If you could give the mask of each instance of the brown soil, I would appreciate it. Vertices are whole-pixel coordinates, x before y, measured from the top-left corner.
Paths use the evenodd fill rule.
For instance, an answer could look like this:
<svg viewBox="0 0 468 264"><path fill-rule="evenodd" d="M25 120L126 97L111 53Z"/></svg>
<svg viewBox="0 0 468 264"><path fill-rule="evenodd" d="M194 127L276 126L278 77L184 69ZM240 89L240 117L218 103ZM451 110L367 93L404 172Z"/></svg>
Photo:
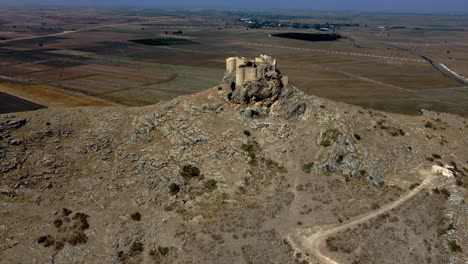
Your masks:
<svg viewBox="0 0 468 264"><path fill-rule="evenodd" d="M46 85L25 85L13 83L0 83L0 91L4 92L47 107L67 107L90 106L107 106L116 105L115 103L107 101L94 97L68 91L67 91Z"/></svg>

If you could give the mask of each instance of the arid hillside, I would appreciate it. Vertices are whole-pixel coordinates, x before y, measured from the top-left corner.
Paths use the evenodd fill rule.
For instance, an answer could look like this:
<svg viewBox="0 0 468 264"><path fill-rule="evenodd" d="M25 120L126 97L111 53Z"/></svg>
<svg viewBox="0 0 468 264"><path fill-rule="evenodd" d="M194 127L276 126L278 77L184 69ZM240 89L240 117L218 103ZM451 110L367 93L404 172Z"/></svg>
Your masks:
<svg viewBox="0 0 468 264"><path fill-rule="evenodd" d="M449 114L421 111L421 116L406 116L375 111L306 95L291 86L281 86L279 74L269 74L267 79L251 82L233 91L226 84L196 94L141 108L118 107L50 109L0 116L0 258L2 263L308 263L464 263L468 250L466 188L468 181L468 126L466 118Z"/></svg>

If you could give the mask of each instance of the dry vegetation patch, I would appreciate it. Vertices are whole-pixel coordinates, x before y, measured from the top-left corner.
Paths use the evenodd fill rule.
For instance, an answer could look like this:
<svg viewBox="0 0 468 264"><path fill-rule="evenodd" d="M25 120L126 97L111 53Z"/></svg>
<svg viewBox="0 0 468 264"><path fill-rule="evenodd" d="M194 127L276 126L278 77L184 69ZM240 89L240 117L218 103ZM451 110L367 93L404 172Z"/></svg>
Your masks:
<svg viewBox="0 0 468 264"><path fill-rule="evenodd" d="M45 247L54 246L56 250L61 250L64 246L68 244L72 246L82 244L86 244L88 240L88 236L84 232L89 228L89 224L88 220L89 216L83 213L78 212L73 215L71 210L64 208L57 219L55 219L53 223L56 231L54 236L50 235L45 235L38 238L37 242Z"/></svg>

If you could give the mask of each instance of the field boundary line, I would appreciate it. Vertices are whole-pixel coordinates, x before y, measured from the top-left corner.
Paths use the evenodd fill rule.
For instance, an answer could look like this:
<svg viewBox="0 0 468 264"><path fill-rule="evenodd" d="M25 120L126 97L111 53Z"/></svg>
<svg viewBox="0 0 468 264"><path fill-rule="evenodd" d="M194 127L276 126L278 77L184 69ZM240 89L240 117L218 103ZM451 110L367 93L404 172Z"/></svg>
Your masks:
<svg viewBox="0 0 468 264"><path fill-rule="evenodd" d="M228 44L241 45L246 45L277 48L296 50L299 50L313 52L327 53L330 54L343 55L356 56L373 58L386 59L413 62L427 63L427 61L422 59L415 59L395 57L376 55L360 53L346 52L327 50L319 49L303 48L288 46L279 45L275 45L263 43L238 42L233 42Z"/></svg>

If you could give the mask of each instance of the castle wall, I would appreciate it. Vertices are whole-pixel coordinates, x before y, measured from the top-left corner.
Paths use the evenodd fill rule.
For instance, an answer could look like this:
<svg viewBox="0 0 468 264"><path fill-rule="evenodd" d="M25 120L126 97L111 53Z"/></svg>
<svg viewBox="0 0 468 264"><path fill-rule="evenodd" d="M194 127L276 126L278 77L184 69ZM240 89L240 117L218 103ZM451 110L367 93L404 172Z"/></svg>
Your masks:
<svg viewBox="0 0 468 264"><path fill-rule="evenodd" d="M227 74L235 74L235 79L236 87L241 87L244 83L257 80L260 78L264 77L265 74L270 71L276 71L277 60L269 56L265 55L261 55L260 57L257 57L253 60L249 60L244 57L233 57L226 59L226 70ZM288 78L286 77L281 80L286 87L289 83Z"/></svg>
<svg viewBox="0 0 468 264"><path fill-rule="evenodd" d="M256 57L255 60L255 64L257 65L264 64L264 60L260 57Z"/></svg>
<svg viewBox="0 0 468 264"><path fill-rule="evenodd" d="M256 68L257 74L257 78L262 77L265 75L265 68L262 64L262 66Z"/></svg>
<svg viewBox="0 0 468 264"><path fill-rule="evenodd" d="M248 60L244 57L240 57L242 58L237 58L236 61L236 68L240 68L239 67L246 64Z"/></svg>
<svg viewBox="0 0 468 264"><path fill-rule="evenodd" d="M257 80L257 68L255 67L246 67L245 69L245 73L244 82L252 81Z"/></svg>

